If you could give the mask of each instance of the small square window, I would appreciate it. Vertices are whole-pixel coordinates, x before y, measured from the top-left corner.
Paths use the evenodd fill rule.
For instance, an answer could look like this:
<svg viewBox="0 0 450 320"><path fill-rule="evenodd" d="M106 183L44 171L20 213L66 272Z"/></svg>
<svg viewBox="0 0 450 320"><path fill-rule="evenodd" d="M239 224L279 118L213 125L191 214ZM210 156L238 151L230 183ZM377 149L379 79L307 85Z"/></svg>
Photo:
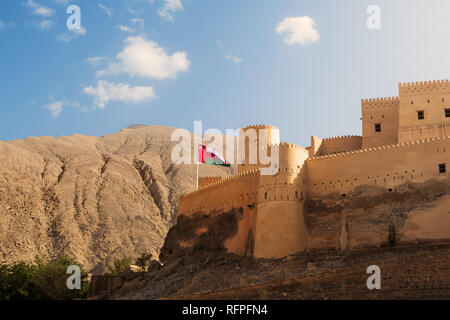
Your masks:
<svg viewBox="0 0 450 320"><path fill-rule="evenodd" d="M446 164L439 164L439 173L446 173Z"/></svg>
<svg viewBox="0 0 450 320"><path fill-rule="evenodd" d="M445 117L448 118L450 117L450 109L445 109Z"/></svg>
<svg viewBox="0 0 450 320"><path fill-rule="evenodd" d="M424 112L425 111L417 111L418 115L418 119L421 120L425 119Z"/></svg>
<svg viewBox="0 0 450 320"><path fill-rule="evenodd" d="M381 132L381 124L375 124L375 132Z"/></svg>

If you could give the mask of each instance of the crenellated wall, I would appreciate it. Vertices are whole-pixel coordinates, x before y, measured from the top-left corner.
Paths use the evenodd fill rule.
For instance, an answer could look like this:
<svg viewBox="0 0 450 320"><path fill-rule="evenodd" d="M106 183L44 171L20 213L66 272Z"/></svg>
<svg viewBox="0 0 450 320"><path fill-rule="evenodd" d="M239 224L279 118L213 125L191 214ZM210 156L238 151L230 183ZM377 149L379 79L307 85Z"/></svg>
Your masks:
<svg viewBox="0 0 450 320"><path fill-rule="evenodd" d="M306 179L308 187L307 201L304 208L308 233L308 249L338 248L342 249L381 246L396 244L413 244L419 241L446 241L450 239L450 181L448 171L450 163L450 137L442 137L371 148L346 153L309 159L306 163ZM439 164L445 164L447 172L440 173Z"/></svg>
<svg viewBox="0 0 450 320"><path fill-rule="evenodd" d="M213 177L199 177L198 180L198 188L201 189L205 188L205 187L214 183L220 182L223 178L219 176L215 176Z"/></svg>
<svg viewBox="0 0 450 320"><path fill-rule="evenodd" d="M362 136L339 136L337 137L327 138L322 140L318 149L315 154L315 156L320 156L339 153L356 150L362 149Z"/></svg>
<svg viewBox="0 0 450 320"><path fill-rule="evenodd" d="M375 186L389 189L408 181L421 182L430 179L448 179L448 173L439 173L439 164L445 164L450 165L450 137L442 137L408 142L397 144L370 148L338 154L311 158L306 163L306 179L308 187L308 196L313 198L319 196L323 196L331 193L346 194L351 193L357 186Z"/></svg>
<svg viewBox="0 0 450 320"><path fill-rule="evenodd" d="M259 175L259 170L253 170L248 172L240 173L234 176L226 178L208 185L203 188L182 196L179 201L178 209L178 213L188 216L197 213L208 213L214 211L225 211L254 203L257 199L258 195Z"/></svg>
<svg viewBox="0 0 450 320"><path fill-rule="evenodd" d="M200 215L213 218L218 215L230 212L236 209L240 209L242 213L238 218L236 232L226 239L224 245L228 251L238 254L253 254L253 248L249 249L249 243L254 242L255 224L255 219L257 210L256 206L258 197L258 190L260 175L258 170L253 170L248 172L240 173L232 177L226 178L208 185L203 188L186 195L180 198L178 209L178 215L182 215L188 218L195 218ZM210 226L206 224L199 224L195 233L199 237L203 234L208 234ZM180 244L184 247L191 247L196 245L195 240L190 242Z"/></svg>

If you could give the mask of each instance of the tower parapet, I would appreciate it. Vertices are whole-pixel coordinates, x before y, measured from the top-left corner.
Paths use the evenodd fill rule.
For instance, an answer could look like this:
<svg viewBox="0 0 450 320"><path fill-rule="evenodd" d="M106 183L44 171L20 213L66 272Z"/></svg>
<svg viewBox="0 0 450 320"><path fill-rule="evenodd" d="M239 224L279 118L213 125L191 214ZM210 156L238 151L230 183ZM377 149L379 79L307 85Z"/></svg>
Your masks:
<svg viewBox="0 0 450 320"><path fill-rule="evenodd" d="M278 145L280 142L280 137L279 128L269 125L251 125L243 128L239 131L239 145L238 160L239 162L238 171L243 172L263 167L265 166L262 162L260 156L260 152L268 152L267 156L270 154L272 145Z"/></svg>
<svg viewBox="0 0 450 320"><path fill-rule="evenodd" d="M408 83L403 83L399 84L400 98L398 140L399 142L450 135L450 118L447 111L450 110L450 85L448 80L439 80L437 81L432 81Z"/></svg>
<svg viewBox="0 0 450 320"><path fill-rule="evenodd" d="M432 93L443 92L449 92L450 90L449 80L448 79L444 80L439 80L420 82L415 82L399 83L399 91L400 95L420 95L428 92Z"/></svg>
<svg viewBox="0 0 450 320"><path fill-rule="evenodd" d="M380 98L362 99L361 101L363 114L367 111L378 108L383 108L394 107L398 106L399 102L399 97L383 97L385 98Z"/></svg>

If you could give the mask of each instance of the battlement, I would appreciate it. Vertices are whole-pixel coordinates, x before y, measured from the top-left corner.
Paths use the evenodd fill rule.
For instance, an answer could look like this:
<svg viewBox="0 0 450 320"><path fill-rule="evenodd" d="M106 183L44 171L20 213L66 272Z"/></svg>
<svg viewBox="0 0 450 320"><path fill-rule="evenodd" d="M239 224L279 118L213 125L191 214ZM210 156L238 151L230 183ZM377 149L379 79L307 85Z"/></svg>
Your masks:
<svg viewBox="0 0 450 320"><path fill-rule="evenodd" d="M284 147L285 148L290 148L305 151L303 152L307 152L309 151L305 148L299 145L295 144L288 143L284 142L282 142L279 144L280 148ZM274 146L273 144L272 147Z"/></svg>
<svg viewBox="0 0 450 320"><path fill-rule="evenodd" d="M322 141L331 141L347 139L359 138L363 138L361 136L355 135L343 135L345 136L340 136L325 138L322 139Z"/></svg>
<svg viewBox="0 0 450 320"><path fill-rule="evenodd" d="M361 99L362 109L364 110L378 108L382 108L394 106L398 106L399 104L399 97L385 97L381 98Z"/></svg>
<svg viewBox="0 0 450 320"><path fill-rule="evenodd" d="M330 154L341 153L346 151L357 150L362 148L362 137L354 135L349 135L345 136L340 136L322 139L319 147L316 153L316 156L322 156Z"/></svg>
<svg viewBox="0 0 450 320"><path fill-rule="evenodd" d="M394 151L394 150L406 147L423 144L430 143L447 140L450 140L450 136L444 136L442 137L430 138L400 143L375 147L367 148L351 151L339 153L320 156L310 158L305 161L327 160L340 158L354 155L363 153L367 153L381 151Z"/></svg>
<svg viewBox="0 0 450 320"><path fill-rule="evenodd" d="M274 129L278 130L279 128L275 126L269 125L258 124L256 125L249 125L245 127L241 128L241 130L255 129Z"/></svg>
<svg viewBox="0 0 450 320"><path fill-rule="evenodd" d="M223 180L223 178L219 176L212 176L208 177L199 177L198 185L199 189L202 189L208 185L211 185L212 183L219 182Z"/></svg>
<svg viewBox="0 0 450 320"><path fill-rule="evenodd" d="M448 79L444 80L437 80L421 82L415 82L399 83L399 91L401 95L413 95L420 94L428 92L443 92L441 91L450 92L449 80Z"/></svg>
<svg viewBox="0 0 450 320"><path fill-rule="evenodd" d="M198 194L208 190L215 187L229 183L234 182L244 177L248 177L252 175L259 175L260 169L252 169L254 170L250 170L243 172L237 174L229 177L223 178L217 181L212 182L212 183L205 186L204 188L196 190L190 193L183 195L182 198L186 198L198 195Z"/></svg>

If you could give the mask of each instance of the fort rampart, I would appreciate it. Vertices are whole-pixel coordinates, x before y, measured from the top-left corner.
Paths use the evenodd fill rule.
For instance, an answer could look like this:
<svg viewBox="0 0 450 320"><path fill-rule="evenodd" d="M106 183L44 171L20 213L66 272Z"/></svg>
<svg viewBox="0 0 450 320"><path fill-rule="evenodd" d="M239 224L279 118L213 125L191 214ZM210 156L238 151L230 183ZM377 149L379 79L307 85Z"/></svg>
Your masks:
<svg viewBox="0 0 450 320"><path fill-rule="evenodd" d="M311 136L311 147L305 148L298 145L280 142L278 128L265 125L253 125L240 130L240 139L245 142L245 156L236 176L224 179L213 177L200 179L199 190L184 196L179 200L178 215L195 219L200 215L205 217L226 214L238 218L236 230L228 234L224 246L231 252L266 258L277 258L301 251L320 249L346 249L450 240L450 182L448 173L450 168L450 88L447 80L399 85L399 97L361 100L363 136L345 136L323 139ZM249 163L249 153L255 146L270 153L278 149L279 156L274 175L261 174L268 164L259 163ZM212 224L198 223L196 234L208 234ZM184 245L193 246L195 242Z"/></svg>

